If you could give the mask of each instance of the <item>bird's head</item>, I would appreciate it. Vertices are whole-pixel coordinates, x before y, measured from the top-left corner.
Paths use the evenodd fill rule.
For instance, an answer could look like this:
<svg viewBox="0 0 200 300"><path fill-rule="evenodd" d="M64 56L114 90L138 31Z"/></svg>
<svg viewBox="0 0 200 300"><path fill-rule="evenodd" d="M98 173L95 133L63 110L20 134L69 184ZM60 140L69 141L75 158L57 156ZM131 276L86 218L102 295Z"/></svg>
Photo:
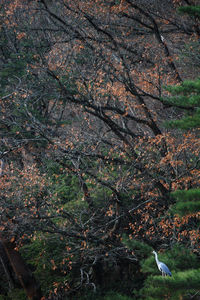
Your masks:
<svg viewBox="0 0 200 300"><path fill-rule="evenodd" d="M151 252L154 254L156 254L156 252L154 251Z"/></svg>

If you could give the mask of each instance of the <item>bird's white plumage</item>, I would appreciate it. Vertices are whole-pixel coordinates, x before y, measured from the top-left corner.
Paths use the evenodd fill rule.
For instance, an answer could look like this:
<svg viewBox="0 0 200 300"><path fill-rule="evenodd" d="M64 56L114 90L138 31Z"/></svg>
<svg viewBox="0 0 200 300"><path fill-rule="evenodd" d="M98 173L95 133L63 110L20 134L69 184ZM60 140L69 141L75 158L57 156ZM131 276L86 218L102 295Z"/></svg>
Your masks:
<svg viewBox="0 0 200 300"><path fill-rule="evenodd" d="M163 264L165 263L159 261L158 258L158 256L156 252L155 251L151 252L155 255L155 259L159 270L161 271L163 276L170 275L168 276L172 276L172 275L169 269L166 264Z"/></svg>

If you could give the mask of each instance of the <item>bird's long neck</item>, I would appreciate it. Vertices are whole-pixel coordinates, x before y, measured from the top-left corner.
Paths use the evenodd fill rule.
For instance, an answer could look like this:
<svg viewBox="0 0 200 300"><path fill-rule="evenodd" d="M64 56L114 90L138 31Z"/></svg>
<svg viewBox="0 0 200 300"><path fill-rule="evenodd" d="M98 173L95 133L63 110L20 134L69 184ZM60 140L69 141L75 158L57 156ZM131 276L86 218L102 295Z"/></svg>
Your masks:
<svg viewBox="0 0 200 300"><path fill-rule="evenodd" d="M158 256L156 252L154 253L155 255L155 259L158 266L159 263Z"/></svg>

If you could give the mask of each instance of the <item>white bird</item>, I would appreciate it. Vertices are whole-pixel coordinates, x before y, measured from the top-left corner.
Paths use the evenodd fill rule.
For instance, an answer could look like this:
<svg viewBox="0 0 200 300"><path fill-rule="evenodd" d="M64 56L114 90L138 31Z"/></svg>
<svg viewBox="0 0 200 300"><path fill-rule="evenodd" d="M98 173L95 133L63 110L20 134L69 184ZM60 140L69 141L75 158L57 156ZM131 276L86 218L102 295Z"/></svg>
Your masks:
<svg viewBox="0 0 200 300"><path fill-rule="evenodd" d="M158 256L156 252L155 251L151 252L155 255L155 259L159 270L162 272L162 276L168 276L166 275L172 276L172 275L168 267L164 263L159 261L158 258Z"/></svg>
<svg viewBox="0 0 200 300"><path fill-rule="evenodd" d="M163 43L165 40L163 36L161 34L160 36Z"/></svg>

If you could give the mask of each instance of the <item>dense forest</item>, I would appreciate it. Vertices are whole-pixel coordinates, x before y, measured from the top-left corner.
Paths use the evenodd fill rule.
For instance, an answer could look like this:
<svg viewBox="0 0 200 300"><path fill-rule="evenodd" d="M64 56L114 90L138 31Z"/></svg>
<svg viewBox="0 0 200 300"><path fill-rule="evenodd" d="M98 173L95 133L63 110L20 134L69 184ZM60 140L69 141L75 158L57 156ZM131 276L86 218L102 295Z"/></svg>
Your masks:
<svg viewBox="0 0 200 300"><path fill-rule="evenodd" d="M200 299L200 141L199 137L200 121L200 8L198 0L21 0L1 0L0 5L0 206L0 300L47 299L51 300L70 299L90 300L171 299ZM173 276L163 276L157 266L153 252L158 252L158 258L168 266Z"/></svg>

